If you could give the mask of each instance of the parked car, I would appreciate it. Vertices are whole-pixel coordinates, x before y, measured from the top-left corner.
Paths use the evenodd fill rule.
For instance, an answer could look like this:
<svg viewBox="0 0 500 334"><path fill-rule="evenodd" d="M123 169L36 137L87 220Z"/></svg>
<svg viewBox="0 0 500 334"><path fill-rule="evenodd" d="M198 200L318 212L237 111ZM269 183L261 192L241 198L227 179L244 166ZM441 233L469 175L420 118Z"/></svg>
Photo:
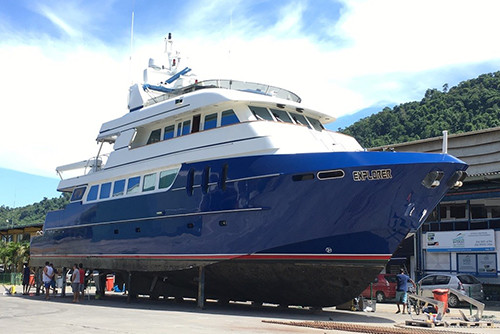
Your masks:
<svg viewBox="0 0 500 334"><path fill-rule="evenodd" d="M437 289L447 289L452 288L457 290L464 295L469 295L473 298L479 300L483 299L483 288L481 282L474 276L466 274L433 274L423 277L418 283L420 287L422 296L432 298L433 296L432 290ZM448 299L448 305L451 307L459 306L460 300L456 294L450 292Z"/></svg>
<svg viewBox="0 0 500 334"><path fill-rule="evenodd" d="M396 275L388 274L379 274L371 284L363 291L361 295L366 298L375 298L377 302L382 302L387 299L391 299L395 298L397 282L396 281Z"/></svg>

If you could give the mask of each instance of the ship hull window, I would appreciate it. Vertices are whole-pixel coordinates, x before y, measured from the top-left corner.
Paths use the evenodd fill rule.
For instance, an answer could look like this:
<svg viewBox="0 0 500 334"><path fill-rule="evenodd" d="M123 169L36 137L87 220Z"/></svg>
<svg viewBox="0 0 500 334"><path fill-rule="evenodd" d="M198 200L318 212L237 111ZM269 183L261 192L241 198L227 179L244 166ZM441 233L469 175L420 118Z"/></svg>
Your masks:
<svg viewBox="0 0 500 334"><path fill-rule="evenodd" d="M217 113L213 113L213 114L206 115L204 121L204 130L212 129L217 127Z"/></svg>
<svg viewBox="0 0 500 334"><path fill-rule="evenodd" d="M160 141L161 131L161 129L157 129L152 131L149 138L147 142L147 144L150 144L155 143Z"/></svg>
<svg viewBox="0 0 500 334"><path fill-rule="evenodd" d="M160 172L159 189L166 189L170 188L174 181L177 174L177 170L168 170Z"/></svg>
<svg viewBox="0 0 500 334"><path fill-rule="evenodd" d="M121 179L114 182L113 193L112 197L120 196L124 194L125 183L125 179Z"/></svg>
<svg viewBox="0 0 500 334"><path fill-rule="evenodd" d="M166 140L170 139L174 137L175 130L175 126L174 125L170 125L170 126L165 127L164 131L164 135L163 139Z"/></svg>
<svg viewBox="0 0 500 334"><path fill-rule="evenodd" d="M186 135L190 133L191 127L191 120L187 120L182 123L182 130L181 135Z"/></svg>
<svg viewBox="0 0 500 334"><path fill-rule="evenodd" d="M109 197L110 196L111 188L111 182L108 182L101 185L101 191L100 189L99 199L104 199Z"/></svg>
<svg viewBox="0 0 500 334"><path fill-rule="evenodd" d="M80 188L76 188L73 192L70 200L71 202L76 201L78 201L82 199L86 189L86 187L78 187Z"/></svg>
<svg viewBox="0 0 500 334"><path fill-rule="evenodd" d="M138 175L137 177L133 177L128 179L127 192L127 194L130 194L139 192L140 177Z"/></svg>
<svg viewBox="0 0 500 334"><path fill-rule="evenodd" d="M239 123L239 121L236 115L233 110L230 109L230 110L223 111L221 115L221 126L229 125L237 123Z"/></svg>
<svg viewBox="0 0 500 334"><path fill-rule="evenodd" d="M99 185L93 185L90 189L86 200L89 201L96 200L97 198L99 187Z"/></svg>
<svg viewBox="0 0 500 334"><path fill-rule="evenodd" d="M156 179L156 173L151 173L153 174L148 174L144 176L143 186L142 190L145 191L151 191L155 189Z"/></svg>

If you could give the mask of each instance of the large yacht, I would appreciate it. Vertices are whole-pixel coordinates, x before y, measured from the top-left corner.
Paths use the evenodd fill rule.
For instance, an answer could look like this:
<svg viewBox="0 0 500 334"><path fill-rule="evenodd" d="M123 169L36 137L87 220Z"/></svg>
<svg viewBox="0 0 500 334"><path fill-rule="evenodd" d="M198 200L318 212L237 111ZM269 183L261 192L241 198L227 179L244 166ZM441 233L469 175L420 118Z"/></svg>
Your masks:
<svg viewBox="0 0 500 334"><path fill-rule="evenodd" d="M366 152L353 137L324 129L324 124L335 121L330 115L308 108L295 93L269 85L229 80L198 80L189 67L184 67L179 53L175 52L170 34L165 40L165 64L151 59L144 73L144 83L130 87L128 110L122 117L103 123L96 140L103 146L112 145L111 151L105 155L101 150L94 158L56 168L62 178L57 190L71 193L70 203L62 210L48 213L42 234L31 242L31 264L38 267L48 260L61 267L79 263L104 275L114 273L119 281L125 282L130 296L143 295L181 298L198 296L202 277L204 297L222 300L244 300L288 305L329 306L345 302L358 295L384 267L394 251L409 232L418 228L449 189L460 185L468 165L448 154Z"/></svg>

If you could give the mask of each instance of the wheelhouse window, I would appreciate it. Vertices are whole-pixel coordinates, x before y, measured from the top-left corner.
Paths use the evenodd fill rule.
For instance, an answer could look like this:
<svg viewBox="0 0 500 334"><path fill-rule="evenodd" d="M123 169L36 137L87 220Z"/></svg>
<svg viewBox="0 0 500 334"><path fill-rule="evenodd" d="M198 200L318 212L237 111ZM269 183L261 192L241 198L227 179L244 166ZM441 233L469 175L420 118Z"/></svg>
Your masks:
<svg viewBox="0 0 500 334"><path fill-rule="evenodd" d="M269 112L267 108L251 106L250 105L250 109L254 115L258 120L263 120L274 121L273 117L272 116Z"/></svg>
<svg viewBox="0 0 500 334"><path fill-rule="evenodd" d="M142 190L145 191L151 191L155 189L156 179L156 173L151 173L153 174L148 174L144 176L143 186Z"/></svg>
<svg viewBox="0 0 500 334"><path fill-rule="evenodd" d="M309 122L313 127L314 129L318 131L322 131L324 128L320 121L316 119L306 116L306 117Z"/></svg>
<svg viewBox="0 0 500 334"><path fill-rule="evenodd" d="M228 109L230 110L223 111L221 114L221 126L231 125L232 124L239 123L239 121L236 115L232 109Z"/></svg>
<svg viewBox="0 0 500 334"><path fill-rule="evenodd" d="M74 189L74 190L71 197L70 201L72 202L74 201L78 201L82 199L86 189L86 187L81 187Z"/></svg>
<svg viewBox="0 0 500 334"><path fill-rule="evenodd" d="M128 179L127 191L127 195L128 194L138 193L140 189L139 186L140 182L140 178L138 175L137 177L133 177Z"/></svg>
<svg viewBox="0 0 500 334"><path fill-rule="evenodd" d="M212 129L217 127L217 122L218 114L216 113L212 113L214 114L209 114L205 116L204 121L204 130Z"/></svg>
<svg viewBox="0 0 500 334"><path fill-rule="evenodd" d="M178 169L170 169L172 170L168 170L160 172L159 187L159 189L166 189L170 188L174 181L178 172Z"/></svg>
<svg viewBox="0 0 500 334"><path fill-rule="evenodd" d="M112 196L114 197L123 195L124 194L125 184L125 179L121 179L114 182L113 192Z"/></svg>
<svg viewBox="0 0 500 334"><path fill-rule="evenodd" d="M164 133L163 140L167 140L172 138L174 137L175 129L175 125L170 125L164 128Z"/></svg>
<svg viewBox="0 0 500 334"><path fill-rule="evenodd" d="M160 141L161 135L161 129L157 129L152 131L149 138L147 142L147 144L150 144L155 143Z"/></svg>
<svg viewBox="0 0 500 334"><path fill-rule="evenodd" d="M293 122L293 121L285 110L275 109L271 109L271 112L278 122L294 123Z"/></svg>
<svg viewBox="0 0 500 334"><path fill-rule="evenodd" d="M86 200L88 201L92 201L97 199L98 192L99 188L99 185L93 185L90 189L87 196Z"/></svg>
<svg viewBox="0 0 500 334"><path fill-rule="evenodd" d="M302 115L294 113L290 113L292 117L296 124L307 126L309 129L310 127L305 117Z"/></svg>
<svg viewBox="0 0 500 334"><path fill-rule="evenodd" d="M100 199L108 198L110 196L111 188L111 182L108 182L101 185L101 189L100 193L99 198Z"/></svg>

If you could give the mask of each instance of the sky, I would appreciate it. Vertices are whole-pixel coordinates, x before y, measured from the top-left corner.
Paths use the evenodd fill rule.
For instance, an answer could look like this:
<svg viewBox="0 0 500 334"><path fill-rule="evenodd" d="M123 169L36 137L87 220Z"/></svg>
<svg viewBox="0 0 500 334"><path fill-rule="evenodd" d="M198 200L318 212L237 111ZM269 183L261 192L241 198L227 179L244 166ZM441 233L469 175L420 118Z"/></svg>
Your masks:
<svg viewBox="0 0 500 334"><path fill-rule="evenodd" d="M498 19L500 1L430 0L254 0L250 1L236 0L60 0L1 0L0 5L0 93L1 97L0 167L56 179L55 167L87 159L97 154L96 137L102 123L119 117L127 112L128 87L135 82L142 83L142 73L150 57L162 57L164 37L171 31L177 49L181 51L183 61L202 79L227 78L271 84L291 90L300 96L305 104L335 117L351 114L363 109L420 100L428 88L441 89L446 82L450 88L462 81L499 70L500 54ZM132 40L131 35L132 12L134 16ZM329 128L336 129L334 122Z"/></svg>

